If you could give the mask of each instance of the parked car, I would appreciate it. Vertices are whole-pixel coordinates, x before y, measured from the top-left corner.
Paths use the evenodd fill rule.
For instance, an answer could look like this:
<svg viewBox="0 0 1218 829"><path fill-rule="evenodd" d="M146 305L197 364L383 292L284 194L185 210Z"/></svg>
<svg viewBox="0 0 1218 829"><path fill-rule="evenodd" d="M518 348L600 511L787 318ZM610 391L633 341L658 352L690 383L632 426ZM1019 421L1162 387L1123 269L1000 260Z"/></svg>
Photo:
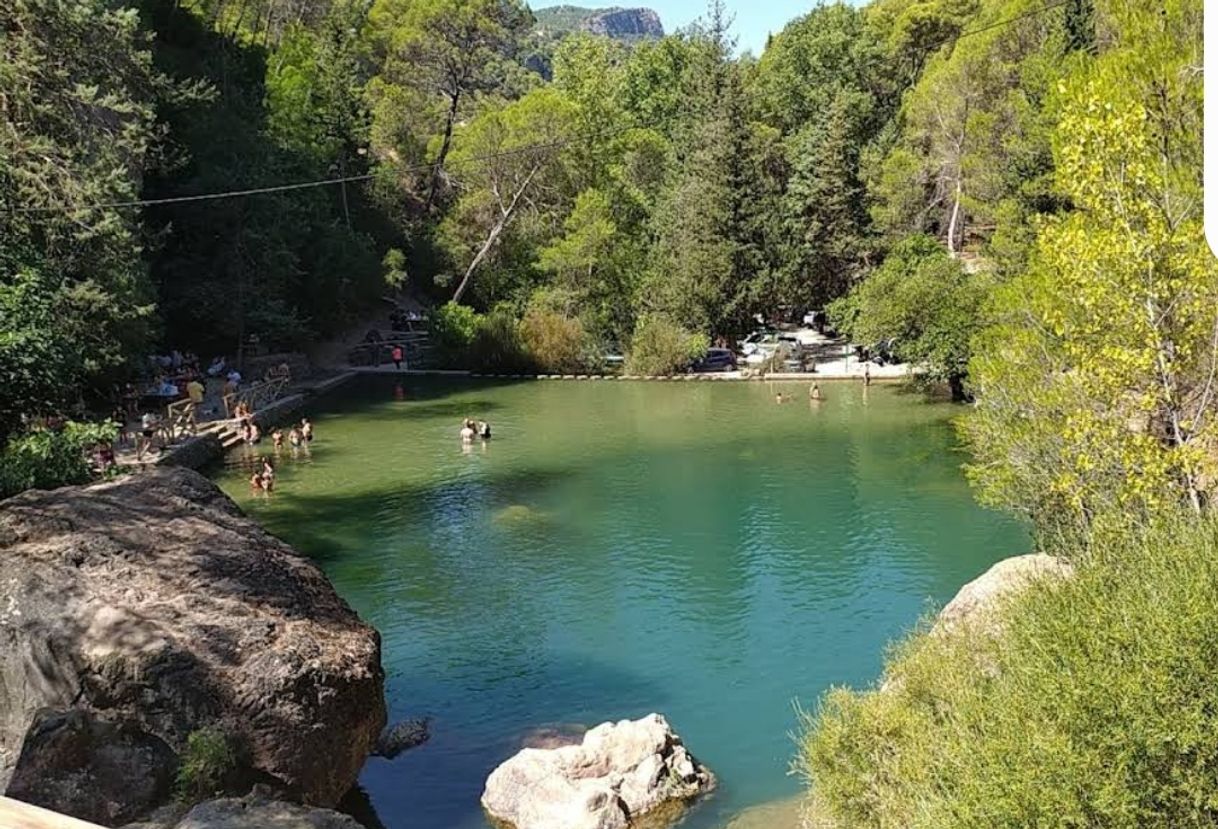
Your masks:
<svg viewBox="0 0 1218 829"><path fill-rule="evenodd" d="M770 329L759 329L746 337L738 343L740 352L746 356L750 355L766 345L770 346L771 349L777 345L777 333Z"/></svg>
<svg viewBox="0 0 1218 829"><path fill-rule="evenodd" d="M736 356L730 349L722 348L711 348L704 357L694 362L689 369L694 372L719 372L732 371L736 369Z"/></svg>

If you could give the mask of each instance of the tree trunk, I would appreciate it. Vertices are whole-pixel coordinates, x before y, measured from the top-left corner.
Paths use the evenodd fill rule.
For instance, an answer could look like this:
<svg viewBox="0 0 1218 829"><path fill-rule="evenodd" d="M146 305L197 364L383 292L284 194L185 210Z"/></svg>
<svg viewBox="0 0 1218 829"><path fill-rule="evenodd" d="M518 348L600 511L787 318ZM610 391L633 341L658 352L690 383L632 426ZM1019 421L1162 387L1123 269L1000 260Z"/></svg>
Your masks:
<svg viewBox="0 0 1218 829"><path fill-rule="evenodd" d="M957 373L953 373L949 376L948 381L951 392L953 402L966 402L968 398L964 383L965 375Z"/></svg>
<svg viewBox="0 0 1218 829"><path fill-rule="evenodd" d="M437 196L443 171L443 166L450 150L453 132L458 113L460 97L459 89L450 97L450 105L446 120L445 129L441 147L435 162L425 207L425 212L430 212Z"/></svg>
<svg viewBox="0 0 1218 829"><path fill-rule="evenodd" d="M459 303L470 282L474 272L488 254L501 234L509 218L504 214L491 230L477 254L468 267L452 299L453 303Z"/></svg>
<svg viewBox="0 0 1218 829"><path fill-rule="evenodd" d="M952 211L947 234L947 244L950 255L954 258L960 253L957 244L957 235L961 221L960 215L963 184L962 177L957 176Z"/></svg>
<svg viewBox="0 0 1218 829"><path fill-rule="evenodd" d="M453 303L459 303L471 280L473 273L486 257L490 251L515 212L521 198L528 189L536 175L540 171L543 162L539 162L531 170L515 193L509 205L501 210L501 217L492 228L479 251L468 267L452 299Z"/></svg>

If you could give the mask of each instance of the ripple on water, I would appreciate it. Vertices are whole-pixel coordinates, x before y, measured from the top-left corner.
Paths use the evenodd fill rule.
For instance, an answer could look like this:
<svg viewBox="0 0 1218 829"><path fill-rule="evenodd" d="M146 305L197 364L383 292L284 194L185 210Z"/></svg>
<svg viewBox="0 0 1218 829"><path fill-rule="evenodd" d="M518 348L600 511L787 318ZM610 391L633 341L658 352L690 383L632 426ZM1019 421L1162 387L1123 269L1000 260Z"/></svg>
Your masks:
<svg viewBox="0 0 1218 829"><path fill-rule="evenodd" d="M486 774L519 747L522 735L549 723L591 725L660 710L722 782L715 796L691 812L681 829L785 827L786 805L770 803L798 792L798 781L786 775L793 751L794 700L810 706L830 684L869 682L877 674L884 645L991 563L1027 544L1018 525L974 505L961 478L946 409L873 387L864 407L857 388L842 385L819 407L774 404L771 390L749 384L404 384L405 403L394 400L393 386L369 382L317 420L319 437L306 459L283 458L276 497L253 500L240 469L216 472L227 491L270 528L318 561L347 600L381 632L392 716L433 716L432 740L392 762L371 760L361 782L385 826L421 829L486 829L478 801ZM493 419L497 439L466 454L454 439L456 419L482 413Z"/></svg>

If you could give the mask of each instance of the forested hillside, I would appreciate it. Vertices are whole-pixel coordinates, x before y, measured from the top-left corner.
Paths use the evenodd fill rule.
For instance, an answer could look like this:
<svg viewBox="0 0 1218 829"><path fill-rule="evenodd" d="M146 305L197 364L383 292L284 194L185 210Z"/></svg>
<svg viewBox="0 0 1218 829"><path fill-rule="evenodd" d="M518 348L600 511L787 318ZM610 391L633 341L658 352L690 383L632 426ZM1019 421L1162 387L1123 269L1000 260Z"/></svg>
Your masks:
<svg viewBox="0 0 1218 829"><path fill-rule="evenodd" d="M0 441L0 492L80 477L80 451L65 474L54 463L46 417L86 417L108 404L110 384L137 375L151 348L234 356L252 334L270 348L296 349L333 335L395 295L426 303L439 359L448 367L576 372L620 348L638 371L665 374L765 319L825 308L836 330L862 344L885 340L927 380L974 404L961 419L972 480L985 503L1024 515L1041 547L1075 559L1082 575L1070 590L1038 592L1017 610L1007 647L919 636L895 653L891 692L836 692L811 719L801 762L833 827L1218 826L1213 790L1215 730L1211 504L1218 481L1218 267L1202 236L1202 0L878 0L820 4L775 35L759 58L737 58L723 2L713 0L697 26L634 44L582 32L563 37L540 64L533 12L520 0L8 0L0 11Z"/></svg>
<svg viewBox="0 0 1218 829"><path fill-rule="evenodd" d="M153 345L232 355L251 334L270 347L294 348L334 333L396 290L432 303L441 358L451 365L575 369L619 347L653 370L671 370L716 338L744 333L758 313L769 318L829 306L836 327L863 342L894 338L900 353L964 396L1021 383L1019 413L984 392L973 429L982 492L1036 514L1063 499L1090 513L1060 463L1121 478L1128 463L1185 478L1193 502L1205 485L1195 446L1209 435L1194 392L1212 347L1186 348L1182 338L1205 338L1213 269L1199 242L1195 55L1197 2L1170 0L1156 18L1182 43L1177 75L1153 74L1151 54L1108 71L1146 10L1133 0L877 0L863 7L828 3L789 23L758 58L735 59L728 17L717 0L692 29L632 45L584 33L560 41L550 81L528 68L534 15L520 0L70 0L17 0L4 11L0 261L3 265L5 432L29 415L70 409L119 378ZM1088 446L1053 443L1052 455L1010 461L986 455L1013 431L1082 416L1079 398L1109 406L1111 421L1081 424ZM1001 356L1027 327L1009 309L1042 301L1037 351L1088 376L1081 388L1040 388L1044 365L1020 366ZM1104 338L1064 311L1080 296L1130 318ZM1139 417L1149 424L1132 445L1090 434ZM1164 429L1173 454L1146 467ZM1141 262L1163 277L1147 287Z"/></svg>

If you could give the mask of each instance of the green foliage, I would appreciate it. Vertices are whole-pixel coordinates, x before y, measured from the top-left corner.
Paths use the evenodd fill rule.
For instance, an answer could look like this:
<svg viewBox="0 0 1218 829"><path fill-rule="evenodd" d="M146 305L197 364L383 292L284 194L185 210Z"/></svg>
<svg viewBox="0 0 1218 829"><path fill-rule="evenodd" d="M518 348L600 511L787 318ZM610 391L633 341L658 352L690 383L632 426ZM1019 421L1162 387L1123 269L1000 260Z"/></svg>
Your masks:
<svg viewBox="0 0 1218 829"><path fill-rule="evenodd" d="M882 266L854 289L849 296L831 305L828 313L834 326L857 342L867 345L890 339L895 340L894 348L899 358L924 367L931 379L951 383L958 396L963 393L962 382L967 373L971 342L983 324L982 309L992 289L992 281L986 273L967 274L958 261L951 259L935 240L925 236L913 236L894 247Z"/></svg>
<svg viewBox="0 0 1218 829"><path fill-rule="evenodd" d="M1162 13L1133 4L1114 3L1109 25L1121 34L1118 44L1060 84L1060 118L1055 137L1057 185L1078 210L1041 223L1030 267L996 297L993 313L998 323L979 339L972 370L979 397L978 409L963 424L977 460L969 472L985 500L1031 515L1044 531L1088 533L1115 516L1134 521L1183 503L1200 512L1213 474L1215 338L1218 327L1218 265L1204 241L1201 212L1201 80L1189 70L1190 52L1200 51L1200 19L1193 3L1169 3Z"/></svg>
<svg viewBox="0 0 1218 829"><path fill-rule="evenodd" d="M31 413L63 399L66 384L101 380L144 346L152 332L152 299L146 266L140 256L142 240L138 213L121 209L92 209L96 203L122 202L139 198L141 178L158 162L156 145L160 134L154 111L158 100L185 95L154 68L137 12L102 0L16 0L5 5L0 50L0 274L6 343L5 378L18 382L1 413L0 434L12 428L13 402L29 390ZM34 371L49 384L44 391L29 389ZM48 352L55 348L79 365L73 369ZM21 342L36 350L24 357L14 355ZM49 357L46 369L34 364Z"/></svg>
<svg viewBox="0 0 1218 829"><path fill-rule="evenodd" d="M807 722L799 766L832 826L884 829L970 829L974 827L1109 827L1113 829L1175 829L1218 824L1211 776L1218 757L1213 690L1218 674L1213 654L1218 626L1218 528L1212 522L1168 521L1146 535L1129 535L1084 555L1076 578L1064 583L1039 582L999 607L1000 633L991 635L983 625L965 625L946 636L922 633L900 645L888 660L886 688L863 692L833 690Z"/></svg>
<svg viewBox="0 0 1218 829"><path fill-rule="evenodd" d="M472 308L450 302L430 310L428 319L429 323L430 341L438 356L445 364L462 365L466 359L470 346L478 332L480 317Z"/></svg>
<svg viewBox="0 0 1218 829"><path fill-rule="evenodd" d="M223 789L226 780L238 766L238 759L227 735L217 728L207 727L192 732L188 737L186 746L180 757L180 763L177 775L177 792L180 799L190 802L220 793Z"/></svg>
<svg viewBox="0 0 1218 829"><path fill-rule="evenodd" d="M91 453L100 446L109 446L117 436L117 428L111 423L87 423L67 422L60 427L54 428L37 427L11 437L0 453L0 499L30 489L50 489L89 482L93 476Z"/></svg>
<svg viewBox="0 0 1218 829"><path fill-rule="evenodd" d="M641 316L631 339L627 358L626 369L628 373L649 376L670 375L684 370L693 362L705 355L709 347L709 338L704 334L691 332L669 317L662 314L650 313Z"/></svg>
<svg viewBox="0 0 1218 829"><path fill-rule="evenodd" d="M205 353L236 353L251 333L269 348L301 348L320 337L337 333L375 302L385 283L370 237L360 229L368 211L355 186L267 193L245 198L160 205L146 209L145 219L162 242L149 255L159 291L160 311L172 344ZM283 53L268 54L257 45L238 45L208 30L192 13L162 5L153 14L158 62L176 77L192 78L216 91L209 99L164 108L161 114L178 146L188 152L190 161L147 181L145 194L153 197L237 190L358 172L358 104L341 97L358 83L350 57L351 45L341 31L352 24L346 11L323 21L324 32L310 35L293 28L282 43ZM293 67L318 73L300 80L311 93L298 101L278 87ZM306 47L310 54L332 56L335 64L322 70L297 53ZM290 115L296 104L307 108Z"/></svg>
<svg viewBox="0 0 1218 829"><path fill-rule="evenodd" d="M466 360L470 368L493 373L519 373L533 370L534 363L522 339L520 327L515 314L510 308L499 308L486 315L478 318L476 330L467 350Z"/></svg>
<svg viewBox="0 0 1218 829"><path fill-rule="evenodd" d="M543 307L529 307L520 325L520 331L523 342L534 363L539 370L552 373L572 373L585 368L585 355L587 348L587 336L580 321Z"/></svg>

